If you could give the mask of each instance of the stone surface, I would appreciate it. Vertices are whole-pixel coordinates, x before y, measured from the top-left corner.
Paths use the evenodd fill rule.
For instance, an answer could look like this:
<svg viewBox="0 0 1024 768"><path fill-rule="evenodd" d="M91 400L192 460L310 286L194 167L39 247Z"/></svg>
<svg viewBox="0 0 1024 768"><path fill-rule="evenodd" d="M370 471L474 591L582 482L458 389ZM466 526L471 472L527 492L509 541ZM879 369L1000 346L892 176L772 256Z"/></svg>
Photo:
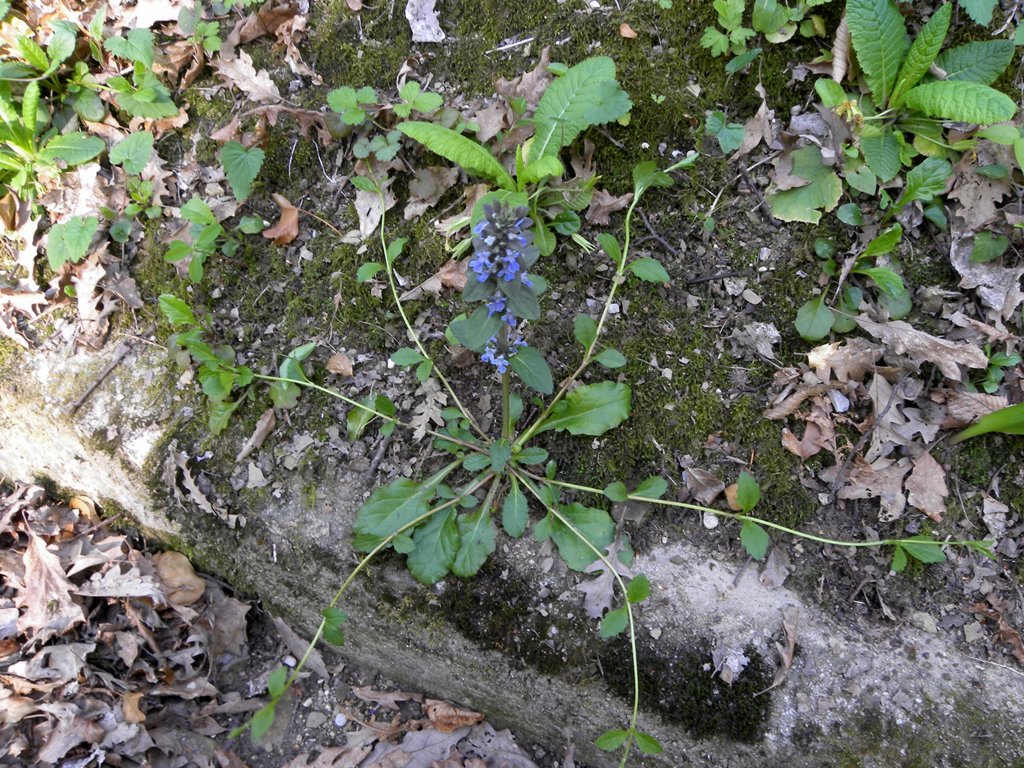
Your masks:
<svg viewBox="0 0 1024 768"><path fill-rule="evenodd" d="M930 764L1006 765L1024 756L1017 730L1024 714L1024 678L973 658L956 645L956 630L938 633L919 622L844 626L810 595L761 586L756 569L718 557L695 543L675 542L639 554L634 568L647 573L655 589L651 600L639 609L639 648L644 695L641 725L665 744L665 755L642 762L658 766L831 765L844 755L868 765L892 765L912 754ZM61 407L78 397L114 350L96 357L46 358L0 385L0 473L23 481L43 475L129 513L149 530L188 552L196 562L255 596L307 634L357 558L348 545L353 514L372 486L369 477L350 468L366 464L331 454L334 441L312 413L292 430L281 429L236 470L250 477L249 460L263 465L269 485L230 493L233 458L246 436L236 432L218 441L188 437L190 398L158 354L130 355L71 418ZM451 578L432 588L418 586L393 556L369 567L341 601L350 618L345 656L383 671L400 685L486 712L490 721L558 751L572 738L579 758L600 767L616 764L590 744L605 728L622 726L627 716L629 671L624 642L597 640L595 623L584 616L576 580L549 551L531 540L501 541L496 559L471 583ZM205 512L179 487L177 500L161 479L172 437L211 506L247 518L247 526L230 528L222 517ZM768 692L776 672L784 611L797 609L797 653L786 682ZM748 660L731 687L712 678L714 652ZM283 459L297 444L303 448L294 470Z"/></svg>

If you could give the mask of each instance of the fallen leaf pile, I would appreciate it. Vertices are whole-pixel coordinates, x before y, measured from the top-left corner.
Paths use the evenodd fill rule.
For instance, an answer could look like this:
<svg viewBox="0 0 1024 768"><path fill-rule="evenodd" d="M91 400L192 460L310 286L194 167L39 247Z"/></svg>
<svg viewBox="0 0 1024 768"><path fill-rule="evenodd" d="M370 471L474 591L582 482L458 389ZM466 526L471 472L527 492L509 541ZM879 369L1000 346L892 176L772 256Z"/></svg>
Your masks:
<svg viewBox="0 0 1024 768"><path fill-rule="evenodd" d="M0 607L0 745L3 754L23 765L62 763L84 765L94 760L111 764L145 764L184 732L196 732L208 737L224 736L228 729L216 716L241 713L258 706L217 689L218 676L247 658L246 615L250 606L226 594L220 586L196 574L186 557L172 551L154 555L134 548L126 536L109 532L88 499L77 497L67 504L49 502L41 486L23 486L0 498L0 574L3 578ZM225 747L205 762L210 766L239 766L237 758Z"/></svg>

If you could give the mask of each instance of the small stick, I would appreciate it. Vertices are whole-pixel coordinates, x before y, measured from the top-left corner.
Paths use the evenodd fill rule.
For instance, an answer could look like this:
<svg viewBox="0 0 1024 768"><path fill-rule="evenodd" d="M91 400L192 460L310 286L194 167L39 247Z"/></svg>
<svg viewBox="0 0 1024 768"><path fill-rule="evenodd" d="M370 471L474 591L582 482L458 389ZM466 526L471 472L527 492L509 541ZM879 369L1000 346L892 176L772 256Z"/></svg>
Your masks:
<svg viewBox="0 0 1024 768"><path fill-rule="evenodd" d="M510 43L485 51L485 54L488 54L500 52L508 50L528 44L534 41L536 39L532 36L519 41Z"/></svg>
<svg viewBox="0 0 1024 768"><path fill-rule="evenodd" d="M765 198L760 189L749 173L746 169L742 169L741 174L748 187L758 200L758 206L762 211L765 216L767 226L773 231L778 231L778 227L774 222L774 218Z"/></svg>
<svg viewBox="0 0 1024 768"><path fill-rule="evenodd" d="M114 357L92 382L83 393L74 401L65 406L64 411L69 416L74 415L84 404L92 394L124 359L132 349L132 345L130 341L123 342L120 348Z"/></svg>
<svg viewBox="0 0 1024 768"><path fill-rule="evenodd" d="M678 255L678 250L665 241L654 229L645 213L638 208L637 211L641 219L652 238L660 244L670 255L674 256Z"/></svg>
<svg viewBox="0 0 1024 768"><path fill-rule="evenodd" d="M374 456L367 471L367 475L371 476L375 473L383 459L385 453L392 441L392 434L388 434L384 438Z"/></svg>

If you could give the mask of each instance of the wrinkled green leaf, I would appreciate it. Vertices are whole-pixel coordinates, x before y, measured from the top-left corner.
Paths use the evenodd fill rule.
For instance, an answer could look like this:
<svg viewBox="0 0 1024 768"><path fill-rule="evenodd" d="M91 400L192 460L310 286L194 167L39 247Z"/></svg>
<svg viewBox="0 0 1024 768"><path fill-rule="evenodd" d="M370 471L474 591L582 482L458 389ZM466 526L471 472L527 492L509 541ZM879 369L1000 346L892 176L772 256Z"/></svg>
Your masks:
<svg viewBox="0 0 1024 768"><path fill-rule="evenodd" d="M771 192L765 196L774 217L784 221L798 221L815 224L819 222L823 211L830 211L835 208L842 194L842 184L838 176L822 162L820 150L814 146L808 146L792 152L793 167L792 174L809 181L806 186Z"/></svg>
<svg viewBox="0 0 1024 768"><path fill-rule="evenodd" d="M945 50L936 59L935 64L945 72L947 81L967 81L987 85L992 84L1003 72L1012 60L1016 48L1012 40L1001 39L973 42Z"/></svg>
<svg viewBox="0 0 1024 768"><path fill-rule="evenodd" d="M378 488L357 512L353 528L356 538L356 551L370 551L381 540L391 535L427 512L429 503L435 493L434 486L404 478L399 478L388 485ZM378 540L371 543L372 538Z"/></svg>
<svg viewBox="0 0 1024 768"><path fill-rule="evenodd" d="M616 382L606 381L593 384L579 386L558 403L537 433L550 430L567 431L574 435L598 436L617 426L630 415L631 391L627 384Z"/></svg>
<svg viewBox="0 0 1024 768"><path fill-rule="evenodd" d="M626 608L622 607L608 612L601 621L599 627L599 636L602 638L608 638L616 636L624 632L628 624L628 613Z"/></svg>
<svg viewBox="0 0 1024 768"><path fill-rule="evenodd" d="M905 99L906 106L931 117L981 124L1004 122L1012 119L1016 112L1016 105L1008 96L988 86L973 82L953 80L944 80L919 85L907 92Z"/></svg>
<svg viewBox="0 0 1024 768"><path fill-rule="evenodd" d="M447 575L453 564L460 544L459 531L455 521L455 510L450 508L436 513L425 523L417 527L412 536L414 548L407 556L407 567L414 578L421 583L427 585L435 584Z"/></svg>
<svg viewBox="0 0 1024 768"><path fill-rule="evenodd" d="M893 107L899 106L906 91L915 86L926 73L938 54L948 31L954 4L947 2L938 8L916 36L899 71L891 101Z"/></svg>
<svg viewBox="0 0 1024 768"><path fill-rule="evenodd" d="M860 147L868 166L875 175L884 183L891 181L901 169L900 154L900 142L892 132L884 131L875 136L865 136L861 138Z"/></svg>
<svg viewBox="0 0 1024 768"><path fill-rule="evenodd" d="M948 161L934 157L928 157L906 174L906 181L903 192L890 210L895 211L907 204L916 201L928 202L945 189L946 183L952 172L952 167Z"/></svg>
<svg viewBox="0 0 1024 768"><path fill-rule="evenodd" d="M395 128L410 138L422 144L431 151L458 165L468 173L486 178L504 189L515 190L515 184L505 169L486 148L474 141L452 130L436 124L418 121L407 121L398 124Z"/></svg>
<svg viewBox="0 0 1024 768"><path fill-rule="evenodd" d="M101 138L81 132L73 132L64 134L58 134L48 141L38 155L41 159L51 163L62 161L69 166L77 165L90 161L99 155L106 146Z"/></svg>
<svg viewBox="0 0 1024 768"><path fill-rule="evenodd" d="M451 568L453 574L462 578L467 578L475 575L496 547L497 530L492 521L488 510L482 508L474 512L459 515L457 522L460 544Z"/></svg>
<svg viewBox="0 0 1024 768"><path fill-rule="evenodd" d="M640 603L647 599L651 591L651 584L646 574L640 573L630 581L627 587L626 596L629 603L634 604Z"/></svg>
<svg viewBox="0 0 1024 768"><path fill-rule="evenodd" d="M846 16L853 46L876 105L880 107L886 106L893 91L898 73L910 46L903 17L892 0L848 0L846 7Z"/></svg>

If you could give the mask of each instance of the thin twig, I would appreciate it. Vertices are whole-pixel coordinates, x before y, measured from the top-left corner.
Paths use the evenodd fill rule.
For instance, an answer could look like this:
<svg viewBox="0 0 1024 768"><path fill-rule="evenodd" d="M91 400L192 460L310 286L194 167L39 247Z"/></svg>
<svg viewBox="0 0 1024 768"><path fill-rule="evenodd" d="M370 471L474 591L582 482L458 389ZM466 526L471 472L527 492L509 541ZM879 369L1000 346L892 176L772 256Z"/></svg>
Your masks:
<svg viewBox="0 0 1024 768"><path fill-rule="evenodd" d="M367 475L371 476L376 472L384 457L385 452L390 445L393 439L392 434L389 434L384 437L371 462L367 471Z"/></svg>
<svg viewBox="0 0 1024 768"><path fill-rule="evenodd" d="M637 212L652 238L662 246L670 255L674 256L678 255L678 250L672 246L666 241L655 231L648 218L642 210L638 209Z"/></svg>
<svg viewBox="0 0 1024 768"><path fill-rule="evenodd" d="M134 340L128 339L122 343L114 357L104 368L81 395L77 399L65 406L64 412L68 415L74 415L85 403L92 394L119 365L132 350ZM152 326L142 335L148 335L154 331L156 326Z"/></svg>
<svg viewBox="0 0 1024 768"><path fill-rule="evenodd" d="M774 222L774 216L764 196L759 187L746 169L742 169L741 173L745 182L752 193L758 199L758 205L765 217L765 222L771 231L778 231L778 227Z"/></svg>
<svg viewBox="0 0 1024 768"><path fill-rule="evenodd" d="M485 51L486 54L501 52L532 43L536 39L532 36L519 41L510 43Z"/></svg>

